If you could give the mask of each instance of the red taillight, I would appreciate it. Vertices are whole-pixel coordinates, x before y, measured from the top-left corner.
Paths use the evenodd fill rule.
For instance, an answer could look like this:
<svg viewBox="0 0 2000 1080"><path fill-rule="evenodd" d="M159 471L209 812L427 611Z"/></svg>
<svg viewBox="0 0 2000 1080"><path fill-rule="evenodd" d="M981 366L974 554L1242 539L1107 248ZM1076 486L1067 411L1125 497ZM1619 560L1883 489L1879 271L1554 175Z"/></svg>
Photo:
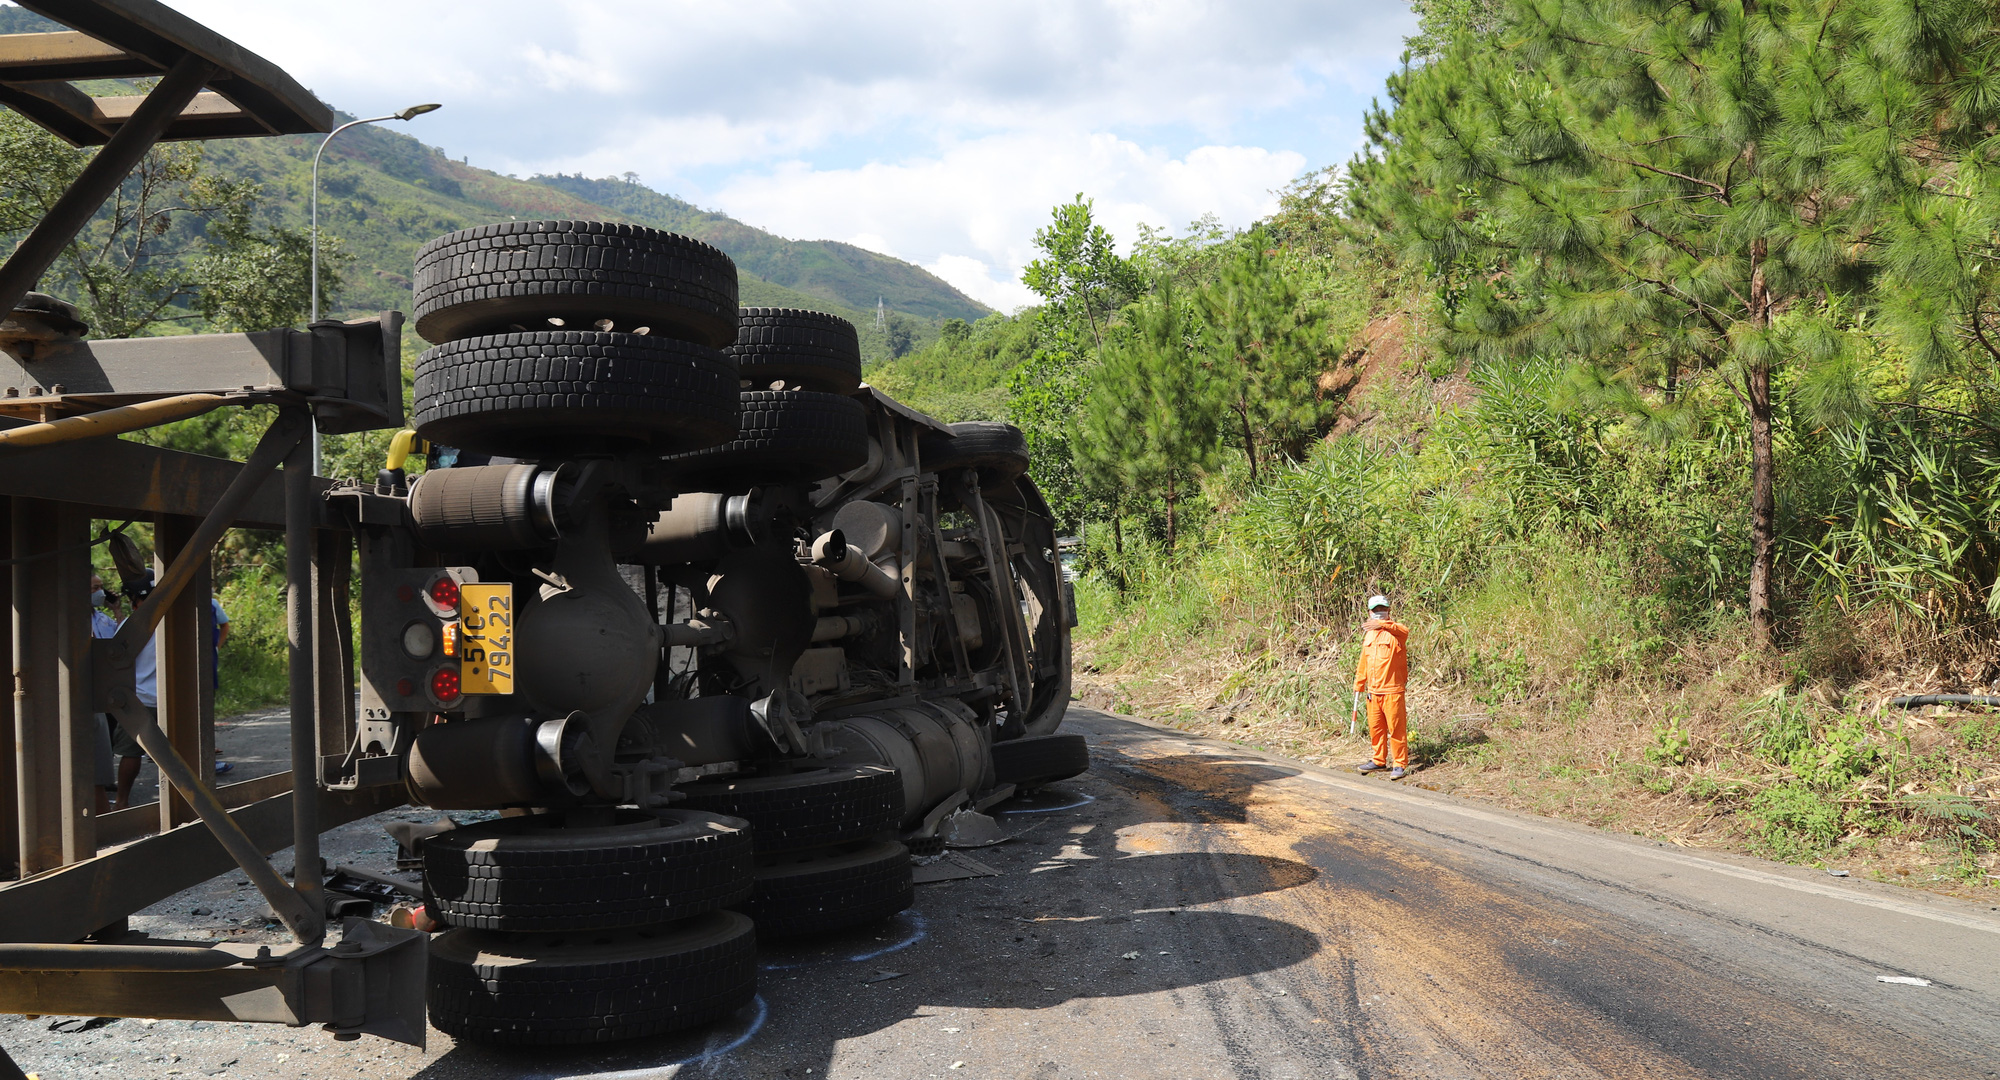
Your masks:
<svg viewBox="0 0 2000 1080"><path fill-rule="evenodd" d="M449 703L457 700L461 695L461 683L459 673L452 668L440 668L432 674L430 682L433 696L441 702Z"/></svg>
<svg viewBox="0 0 2000 1080"><path fill-rule="evenodd" d="M428 590L431 600L441 609L448 611L455 611L462 597L458 583L447 575L432 582Z"/></svg>

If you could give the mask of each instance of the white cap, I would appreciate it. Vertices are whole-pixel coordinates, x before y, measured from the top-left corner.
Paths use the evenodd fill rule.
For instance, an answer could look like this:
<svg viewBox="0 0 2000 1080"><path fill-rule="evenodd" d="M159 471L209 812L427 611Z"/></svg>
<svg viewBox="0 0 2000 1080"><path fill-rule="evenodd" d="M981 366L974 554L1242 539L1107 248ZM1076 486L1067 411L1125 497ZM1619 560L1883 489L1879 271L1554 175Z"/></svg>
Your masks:
<svg viewBox="0 0 2000 1080"><path fill-rule="evenodd" d="M1373 610L1379 608L1388 608L1391 606L1388 597L1381 595L1376 595L1369 598L1367 605L1369 610Z"/></svg>

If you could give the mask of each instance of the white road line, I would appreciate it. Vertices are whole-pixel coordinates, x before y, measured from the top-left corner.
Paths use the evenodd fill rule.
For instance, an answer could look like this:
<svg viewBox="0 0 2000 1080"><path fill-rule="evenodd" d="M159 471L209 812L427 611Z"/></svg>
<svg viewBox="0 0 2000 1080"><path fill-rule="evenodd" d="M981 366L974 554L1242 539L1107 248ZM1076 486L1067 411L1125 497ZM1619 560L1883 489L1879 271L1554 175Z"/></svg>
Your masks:
<svg viewBox="0 0 2000 1080"><path fill-rule="evenodd" d="M1661 862L1935 921L2000 936L2000 920L1943 910L1895 899L1793 879L1787 876L1700 857L1607 838L1578 828L1561 830L1560 834L1538 829L1534 820L1476 809L1445 800L1422 796L1379 782L1367 783L1328 773L1318 767L1224 743L1247 762L1300 769L1298 776L1283 779L1302 779L1360 797L1397 802L1499 826L1521 829L1540 839L1588 844L1607 851L1642 856ZM1211 741L1182 733L1166 733L1144 721L1126 717L1112 717L1117 720L1135 723L1156 733L1154 738L1192 748L1214 746Z"/></svg>

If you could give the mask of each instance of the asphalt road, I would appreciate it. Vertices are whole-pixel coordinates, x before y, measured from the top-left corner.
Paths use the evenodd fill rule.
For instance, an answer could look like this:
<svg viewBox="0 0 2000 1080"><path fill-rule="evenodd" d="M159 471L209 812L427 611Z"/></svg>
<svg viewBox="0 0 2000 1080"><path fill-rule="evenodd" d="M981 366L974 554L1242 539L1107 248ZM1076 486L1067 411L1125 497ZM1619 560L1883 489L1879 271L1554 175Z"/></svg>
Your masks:
<svg viewBox="0 0 2000 1080"><path fill-rule="evenodd" d="M1001 814L1012 841L971 854L1000 875L919 886L917 907L882 927L806 947L766 949L758 1003L711 1032L592 1051L504 1053L460 1045L435 1032L427 1052L377 1041L337 1045L315 1031L128 1021L72 1036L45 1032L48 1021L0 1020L0 1044L45 1077L158 1075L473 1077L985 1078L1866 1077L2000 1077L2000 910L1797 868L1690 851L1485 807L1374 778L1326 772L1078 708L1066 726L1092 741L1093 772ZM383 857L378 823L328 844L357 861ZM188 903L186 893L157 912L163 921Z"/></svg>

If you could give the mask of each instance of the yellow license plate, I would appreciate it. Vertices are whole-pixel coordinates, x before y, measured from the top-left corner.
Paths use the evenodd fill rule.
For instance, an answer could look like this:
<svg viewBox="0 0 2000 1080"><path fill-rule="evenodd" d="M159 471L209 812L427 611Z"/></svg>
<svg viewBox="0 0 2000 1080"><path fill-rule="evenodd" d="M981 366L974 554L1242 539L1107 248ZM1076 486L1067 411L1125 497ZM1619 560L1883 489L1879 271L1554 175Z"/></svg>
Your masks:
<svg viewBox="0 0 2000 1080"><path fill-rule="evenodd" d="M461 689L464 694L510 694L514 692L514 673L515 669L513 592L511 583L473 584L462 585L459 609L462 637L460 645Z"/></svg>

